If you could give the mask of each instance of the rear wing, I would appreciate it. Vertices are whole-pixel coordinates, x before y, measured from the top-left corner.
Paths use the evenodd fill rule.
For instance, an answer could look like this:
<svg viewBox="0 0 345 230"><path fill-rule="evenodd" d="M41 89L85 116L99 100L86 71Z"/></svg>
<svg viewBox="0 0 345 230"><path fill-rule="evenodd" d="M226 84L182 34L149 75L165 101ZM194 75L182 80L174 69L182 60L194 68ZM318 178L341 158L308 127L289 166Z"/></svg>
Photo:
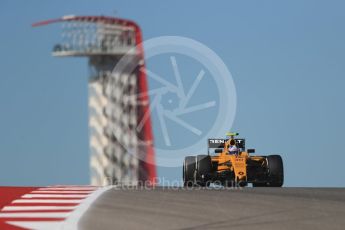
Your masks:
<svg viewBox="0 0 345 230"><path fill-rule="evenodd" d="M211 138L213 139L208 139L208 148L224 148L225 146L226 141L230 140L229 139L225 139ZM239 149L240 148L243 152L245 149L245 139L239 139L241 138L236 139L236 138L234 139Z"/></svg>

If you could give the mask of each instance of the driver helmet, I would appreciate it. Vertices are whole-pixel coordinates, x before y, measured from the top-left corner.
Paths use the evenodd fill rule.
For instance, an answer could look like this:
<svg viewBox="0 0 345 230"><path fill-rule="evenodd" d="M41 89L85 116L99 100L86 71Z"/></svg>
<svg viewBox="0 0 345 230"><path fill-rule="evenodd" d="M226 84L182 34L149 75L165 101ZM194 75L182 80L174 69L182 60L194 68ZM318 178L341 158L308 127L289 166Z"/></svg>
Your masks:
<svg viewBox="0 0 345 230"><path fill-rule="evenodd" d="M238 149L236 145L232 145L234 146L230 146L229 150L229 154L238 154Z"/></svg>

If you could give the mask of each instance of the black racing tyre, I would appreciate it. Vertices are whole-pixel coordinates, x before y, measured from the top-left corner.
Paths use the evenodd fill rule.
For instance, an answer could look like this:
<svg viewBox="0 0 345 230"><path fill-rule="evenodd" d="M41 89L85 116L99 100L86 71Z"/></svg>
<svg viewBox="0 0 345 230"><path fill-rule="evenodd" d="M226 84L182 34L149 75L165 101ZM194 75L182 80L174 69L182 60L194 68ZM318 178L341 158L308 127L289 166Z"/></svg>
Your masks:
<svg viewBox="0 0 345 230"><path fill-rule="evenodd" d="M245 181L240 181L238 182L237 183L238 187L244 187L248 186L248 183Z"/></svg>
<svg viewBox="0 0 345 230"><path fill-rule="evenodd" d="M284 174L283 163L282 159L280 155L270 155L266 157L267 165L268 181L267 186L272 187L282 187L284 180Z"/></svg>
<svg viewBox="0 0 345 230"><path fill-rule="evenodd" d="M267 187L267 183L257 182L255 182L251 185L253 185L253 187Z"/></svg>
<svg viewBox="0 0 345 230"><path fill-rule="evenodd" d="M196 157L194 156L188 156L186 157L185 158L183 168L183 176L184 186L187 187L192 187L194 184L195 180L194 176L196 168Z"/></svg>
<svg viewBox="0 0 345 230"><path fill-rule="evenodd" d="M210 176L212 172L212 164L211 157L208 155L198 155L196 161L196 178L197 184L203 187L205 186L209 186L210 182Z"/></svg>
<svg viewBox="0 0 345 230"><path fill-rule="evenodd" d="M225 180L222 182L222 186L227 187L233 188L236 187L236 182L233 180Z"/></svg>

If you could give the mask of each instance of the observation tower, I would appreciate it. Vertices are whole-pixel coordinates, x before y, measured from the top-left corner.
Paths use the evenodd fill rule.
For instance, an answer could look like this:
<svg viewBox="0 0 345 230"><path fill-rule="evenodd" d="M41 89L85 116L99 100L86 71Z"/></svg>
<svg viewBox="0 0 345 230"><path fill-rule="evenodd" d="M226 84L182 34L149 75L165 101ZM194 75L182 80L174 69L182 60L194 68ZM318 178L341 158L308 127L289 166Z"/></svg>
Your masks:
<svg viewBox="0 0 345 230"><path fill-rule="evenodd" d="M48 20L33 24L34 27L57 23L62 23L62 40L54 46L52 55L58 57L84 57L88 58L90 73L88 77L89 101L90 168L92 185L104 185L118 183L134 184L140 182L149 181L154 183L156 172L153 145L153 138L149 105L148 88L144 60L144 56L142 44L142 36L140 28L135 22L117 18L101 16L79 16L69 15L58 19ZM115 67L124 56L127 62L131 64L132 68L123 68L119 71Z"/></svg>

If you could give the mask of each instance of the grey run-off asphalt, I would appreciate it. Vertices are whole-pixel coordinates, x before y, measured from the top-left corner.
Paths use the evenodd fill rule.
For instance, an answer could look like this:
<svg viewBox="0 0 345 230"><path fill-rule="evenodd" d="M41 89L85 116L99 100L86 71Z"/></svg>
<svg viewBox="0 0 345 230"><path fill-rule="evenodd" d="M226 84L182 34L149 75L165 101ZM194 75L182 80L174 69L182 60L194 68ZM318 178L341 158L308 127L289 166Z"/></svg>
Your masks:
<svg viewBox="0 0 345 230"><path fill-rule="evenodd" d="M99 229L179 229L263 229L267 230L300 229L345 229L345 189L341 188L255 188L233 189L187 189L180 188L171 189L160 187L148 190L140 189L110 189L95 201L79 222L80 229L90 230Z"/></svg>

